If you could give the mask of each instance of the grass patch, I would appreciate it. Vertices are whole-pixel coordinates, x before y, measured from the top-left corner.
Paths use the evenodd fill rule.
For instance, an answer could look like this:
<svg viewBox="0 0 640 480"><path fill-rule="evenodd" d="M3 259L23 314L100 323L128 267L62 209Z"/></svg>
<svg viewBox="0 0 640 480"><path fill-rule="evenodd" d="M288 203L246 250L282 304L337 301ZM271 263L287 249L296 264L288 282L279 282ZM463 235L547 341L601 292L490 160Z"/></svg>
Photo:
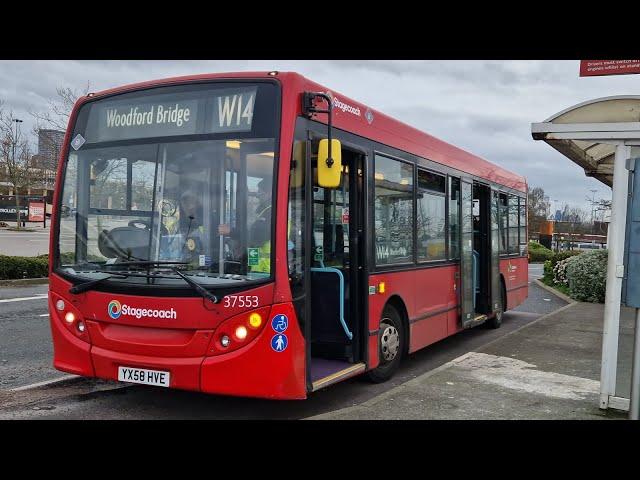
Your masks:
<svg viewBox="0 0 640 480"><path fill-rule="evenodd" d="M541 282L550 287L572 298L569 292L569 288L567 285L561 284L554 284L553 279L541 278Z"/></svg>

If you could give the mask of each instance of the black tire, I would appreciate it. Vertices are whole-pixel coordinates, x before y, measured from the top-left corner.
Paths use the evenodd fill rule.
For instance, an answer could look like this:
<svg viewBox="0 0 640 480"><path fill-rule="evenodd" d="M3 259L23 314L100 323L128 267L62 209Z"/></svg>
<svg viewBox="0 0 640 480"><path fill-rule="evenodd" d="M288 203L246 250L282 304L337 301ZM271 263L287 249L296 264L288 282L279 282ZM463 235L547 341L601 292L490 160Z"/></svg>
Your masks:
<svg viewBox="0 0 640 480"><path fill-rule="evenodd" d="M503 316L506 303L505 293L503 285L501 281L501 304L500 309L493 318L490 319L485 322L487 327L491 329L495 329L499 328L502 324Z"/></svg>
<svg viewBox="0 0 640 480"><path fill-rule="evenodd" d="M405 348L405 334L404 329L400 315L394 307L389 305L384 308L381 320L378 335L378 345L379 365L374 369L365 374L369 380L374 383L381 383L387 381L395 374L399 367Z"/></svg>

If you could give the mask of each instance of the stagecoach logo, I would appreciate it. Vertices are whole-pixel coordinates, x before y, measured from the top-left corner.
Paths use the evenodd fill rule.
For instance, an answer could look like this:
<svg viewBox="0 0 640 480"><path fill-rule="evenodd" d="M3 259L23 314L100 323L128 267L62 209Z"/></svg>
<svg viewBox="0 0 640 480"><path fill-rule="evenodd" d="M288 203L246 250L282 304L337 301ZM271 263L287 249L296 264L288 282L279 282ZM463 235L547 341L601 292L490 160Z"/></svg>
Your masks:
<svg viewBox="0 0 640 480"><path fill-rule="evenodd" d="M117 319L120 317L121 313L121 303L116 300L112 300L108 305L108 312L109 316L113 319Z"/></svg>
<svg viewBox="0 0 640 480"><path fill-rule="evenodd" d="M125 304L123 306L118 300L111 300L108 305L108 313L111 318L115 320L122 316L130 316L139 319L144 317L149 318L160 318L177 319L177 312L172 308L168 310L149 309L132 307Z"/></svg>
<svg viewBox="0 0 640 480"><path fill-rule="evenodd" d="M338 109L344 112L347 112L353 114L357 116L361 116L361 112L359 108L351 105L349 105L339 100L338 97L333 97L333 107Z"/></svg>
<svg viewBox="0 0 640 480"><path fill-rule="evenodd" d="M511 264L511 260L510 262L509 260L507 270L509 273L513 273L517 270L517 266Z"/></svg>

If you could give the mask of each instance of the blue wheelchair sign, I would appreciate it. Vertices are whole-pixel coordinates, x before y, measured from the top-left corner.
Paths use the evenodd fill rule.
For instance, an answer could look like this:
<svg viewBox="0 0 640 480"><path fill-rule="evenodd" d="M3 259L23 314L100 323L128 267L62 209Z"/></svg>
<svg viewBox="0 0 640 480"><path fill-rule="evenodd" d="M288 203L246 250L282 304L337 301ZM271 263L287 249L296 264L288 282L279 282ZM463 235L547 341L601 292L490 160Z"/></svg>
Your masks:
<svg viewBox="0 0 640 480"><path fill-rule="evenodd" d="M286 315L282 314L278 314L273 317L272 322L272 327L275 332L279 333L283 333L288 327L288 318Z"/></svg>
<svg viewBox="0 0 640 480"><path fill-rule="evenodd" d="M287 349L288 344L288 340L286 335L281 333L276 333L273 337L271 341L271 346L274 351L278 352L282 352Z"/></svg>

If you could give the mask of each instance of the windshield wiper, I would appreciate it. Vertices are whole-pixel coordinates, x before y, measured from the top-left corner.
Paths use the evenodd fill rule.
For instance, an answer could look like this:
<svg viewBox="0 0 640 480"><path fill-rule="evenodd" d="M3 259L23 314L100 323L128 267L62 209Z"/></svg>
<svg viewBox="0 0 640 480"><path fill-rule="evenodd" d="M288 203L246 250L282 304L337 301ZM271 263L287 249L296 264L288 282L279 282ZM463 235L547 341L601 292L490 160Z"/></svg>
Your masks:
<svg viewBox="0 0 640 480"><path fill-rule="evenodd" d="M131 277L162 278L158 275L148 275L140 273L115 273L102 278L81 283L70 288L69 292L73 294L82 293L91 289L95 286L109 279L116 277L126 278ZM189 278L177 269L175 267L169 269L174 273L180 277L202 296L204 298L209 300L215 304L219 303L221 300L217 295L213 294L200 285L199 283ZM108 271L98 271L101 273L112 273ZM174 263L183 263L181 262L171 262Z"/></svg>
<svg viewBox="0 0 640 480"><path fill-rule="evenodd" d="M172 261L123 261L125 262L120 262L109 264L104 264L109 266L128 265L143 265L141 266L148 265L186 265L190 262Z"/></svg>
<svg viewBox="0 0 640 480"><path fill-rule="evenodd" d="M95 286L110 278L119 277L125 278L130 275L124 274L114 274L110 275L98 279L92 280L78 284L73 286L69 289L69 293L76 294L82 293L87 291L91 289Z"/></svg>
<svg viewBox="0 0 640 480"><path fill-rule="evenodd" d="M181 272L176 268L170 268L174 273L179 276L205 298L216 304L220 302L220 299L214 294L213 294L204 288L197 282L189 278Z"/></svg>

